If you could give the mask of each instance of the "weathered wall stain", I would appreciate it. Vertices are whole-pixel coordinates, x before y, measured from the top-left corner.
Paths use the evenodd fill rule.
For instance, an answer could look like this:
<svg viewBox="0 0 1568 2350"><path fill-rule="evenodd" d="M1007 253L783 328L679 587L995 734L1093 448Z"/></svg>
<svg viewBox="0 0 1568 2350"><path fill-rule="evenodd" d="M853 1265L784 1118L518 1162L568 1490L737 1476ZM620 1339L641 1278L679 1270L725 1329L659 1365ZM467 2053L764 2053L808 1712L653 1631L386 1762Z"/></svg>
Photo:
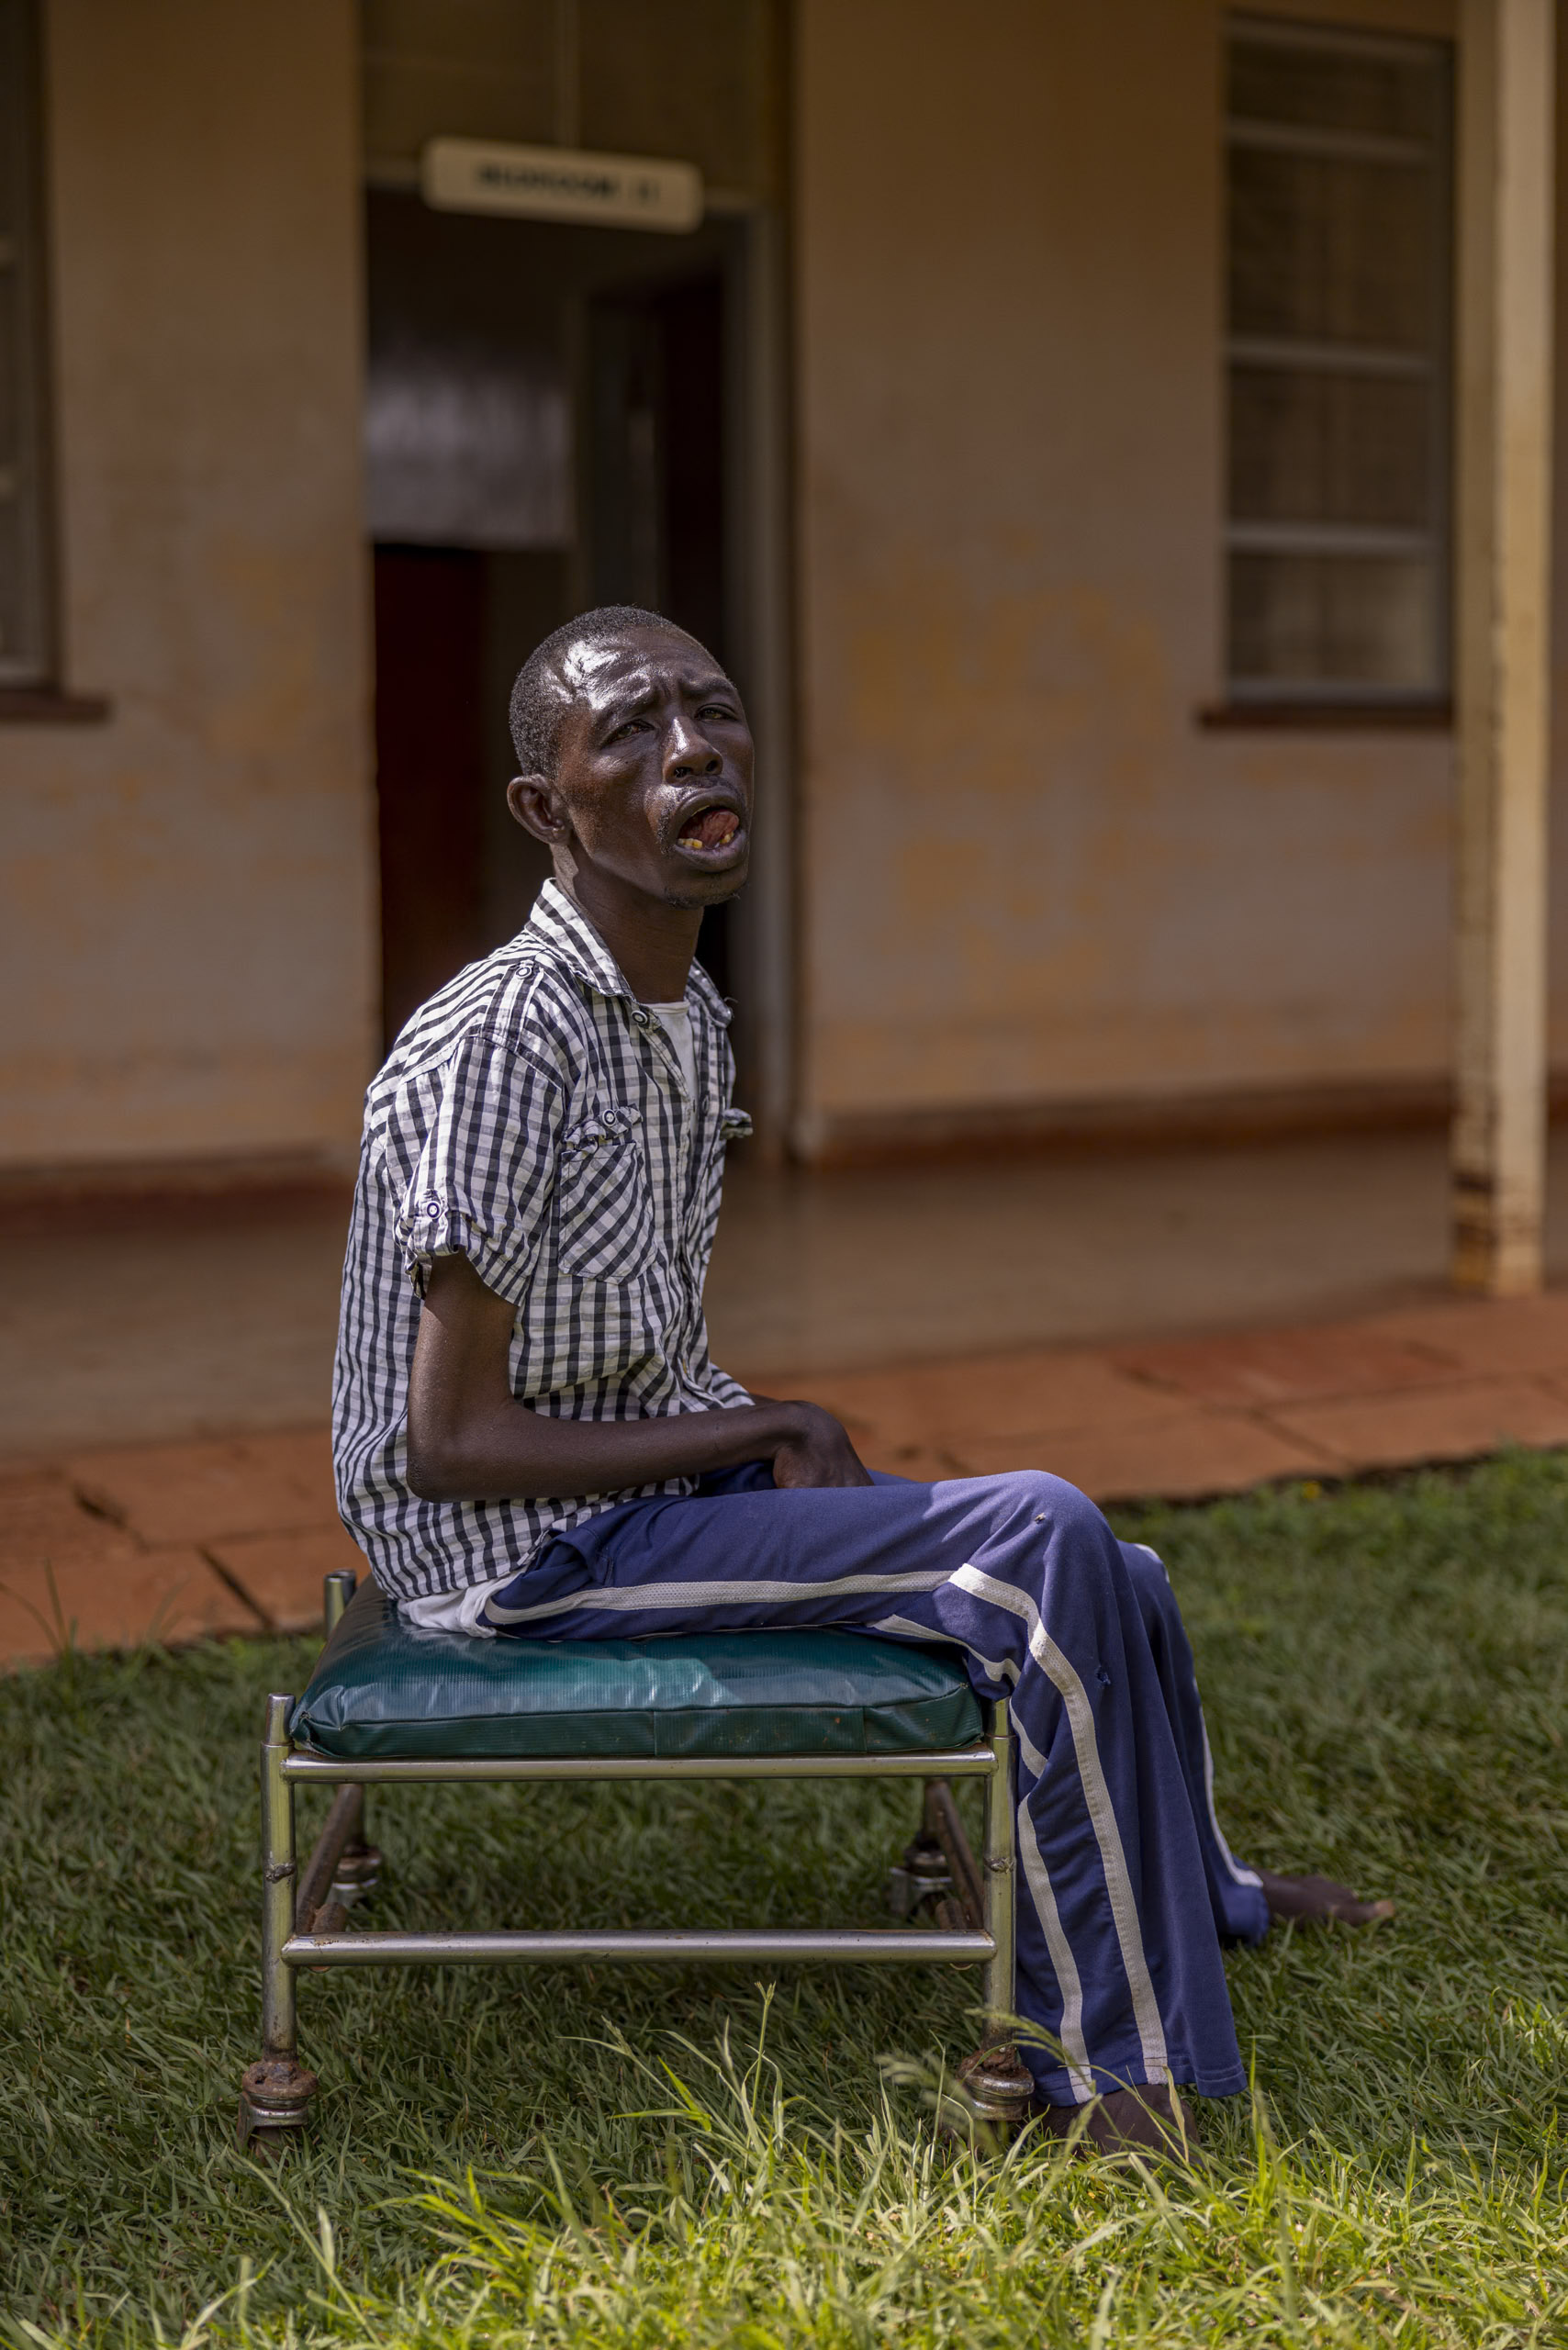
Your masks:
<svg viewBox="0 0 1568 2350"><path fill-rule="evenodd" d="M1446 736L1214 734L1196 717L1220 692L1221 11L1207 0L1103 0L1092 10L1018 0L959 19L929 0L803 1L800 58L800 313L804 747L805 1133L834 1113L1277 1083L1427 1079L1448 1062L1450 746ZM1454 29L1445 0L1327 13L1439 37ZM1568 957L1554 979L1559 1033L1568 1044Z"/></svg>
<svg viewBox="0 0 1568 2350"><path fill-rule="evenodd" d="M1428 1078L1448 1062L1450 744L1435 737L1216 735L1194 722L1220 687L1220 12L1215 0L1003 0L963 16L932 0L800 0L796 76L802 1052L805 1115L1302 1081ZM27 1013L0 1041L0 1161L352 1144L374 1033L374 903L359 475L360 275L355 17L347 1L51 0L50 25L59 428L70 680L114 697L104 728L6 728L0 743L0 989ZM1443 35L1454 28L1449 0L1292 0L1279 11ZM1553 840L1553 1038L1568 1061L1568 825ZM1568 562L1559 564L1556 741L1568 744ZM1558 464L1557 541L1568 553L1568 462Z"/></svg>
<svg viewBox="0 0 1568 2350"><path fill-rule="evenodd" d="M0 743L0 989L27 1013L0 1039L0 1163L259 1149L351 1150L374 1035L372 845L359 487L359 259L356 22L348 0L284 0L263 10L200 0L55 0L50 10L50 118L66 651L71 682L112 697L113 717L96 728L7 727Z"/></svg>

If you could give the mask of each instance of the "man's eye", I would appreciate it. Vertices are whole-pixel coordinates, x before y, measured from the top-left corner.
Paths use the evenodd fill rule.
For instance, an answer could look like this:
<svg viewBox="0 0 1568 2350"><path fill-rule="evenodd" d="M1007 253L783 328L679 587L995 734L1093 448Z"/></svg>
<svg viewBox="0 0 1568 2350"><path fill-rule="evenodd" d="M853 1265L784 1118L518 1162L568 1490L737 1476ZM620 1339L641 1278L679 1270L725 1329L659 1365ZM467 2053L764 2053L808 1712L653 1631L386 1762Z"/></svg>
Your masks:
<svg viewBox="0 0 1568 2350"><path fill-rule="evenodd" d="M700 718L734 719L735 713L731 706L722 703L712 703L701 707L697 713Z"/></svg>
<svg viewBox="0 0 1568 2350"><path fill-rule="evenodd" d="M642 722L638 720L633 719L623 722L612 729L607 739L611 744L637 731Z"/></svg>

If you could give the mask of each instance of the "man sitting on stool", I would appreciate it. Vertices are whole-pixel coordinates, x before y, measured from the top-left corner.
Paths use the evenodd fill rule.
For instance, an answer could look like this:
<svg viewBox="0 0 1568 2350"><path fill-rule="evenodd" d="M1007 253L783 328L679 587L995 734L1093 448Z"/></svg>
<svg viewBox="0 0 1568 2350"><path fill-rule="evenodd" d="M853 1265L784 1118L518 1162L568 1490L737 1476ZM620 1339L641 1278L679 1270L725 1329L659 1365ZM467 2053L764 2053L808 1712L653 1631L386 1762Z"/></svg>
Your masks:
<svg viewBox="0 0 1568 2350"><path fill-rule="evenodd" d="M1223 1973L1222 1940L1260 1941L1273 1916L1363 1920L1384 1910L1321 1878L1276 1878L1236 1863L1212 1810L1207 1741L1189 1645L1164 1569L1150 1550L1120 1542L1092 1502L1041 1469L926 1484L868 1472L836 1418L812 1403L754 1397L711 1362L701 1304L728 1139L739 1133L723 1001L693 957L702 912L742 888L749 859L754 751L739 694L701 646L656 614L616 606L569 622L533 652L512 692L513 816L553 851L554 871L519 936L448 983L409 1021L371 1089L345 1274L333 1401L340 1506L383 1585L415 1624L505 1639L584 1639L748 1628L847 1627L959 1648L979 1693L1010 1698L1018 1751L1017 2005L1052 2044L1025 2048L1041 2102L1059 2127L1086 2101L1098 2143L1158 2143L1177 2122L1172 2083L1223 2097L1246 2086Z"/></svg>

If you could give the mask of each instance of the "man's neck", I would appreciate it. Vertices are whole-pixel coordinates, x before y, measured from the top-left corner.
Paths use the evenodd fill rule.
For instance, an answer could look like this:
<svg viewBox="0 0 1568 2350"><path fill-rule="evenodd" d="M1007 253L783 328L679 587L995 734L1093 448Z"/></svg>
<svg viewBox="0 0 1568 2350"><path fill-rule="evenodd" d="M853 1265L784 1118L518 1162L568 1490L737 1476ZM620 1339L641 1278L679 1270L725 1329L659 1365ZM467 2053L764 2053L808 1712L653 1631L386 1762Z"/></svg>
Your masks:
<svg viewBox="0 0 1568 2350"><path fill-rule="evenodd" d="M676 1003L684 999L703 910L676 906L652 897L578 859L570 876L557 868L556 881L599 933L639 1002Z"/></svg>

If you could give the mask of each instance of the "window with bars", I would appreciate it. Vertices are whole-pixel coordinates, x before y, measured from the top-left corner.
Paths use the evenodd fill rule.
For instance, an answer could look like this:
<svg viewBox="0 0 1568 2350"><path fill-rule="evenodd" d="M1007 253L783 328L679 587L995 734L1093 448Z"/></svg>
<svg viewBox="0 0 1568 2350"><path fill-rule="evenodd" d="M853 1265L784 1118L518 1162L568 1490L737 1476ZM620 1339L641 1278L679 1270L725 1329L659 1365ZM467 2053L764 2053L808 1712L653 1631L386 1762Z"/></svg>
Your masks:
<svg viewBox="0 0 1568 2350"><path fill-rule="evenodd" d="M1227 39L1228 488L1226 529L1228 685L1233 701L1400 703L1439 699L1449 692L1451 118L1449 50L1443 43L1326 30L1280 20L1235 17Z"/></svg>
<svg viewBox="0 0 1568 2350"><path fill-rule="evenodd" d="M43 387L44 343L39 117L38 25L35 0L0 0L0 688L49 684L55 671Z"/></svg>

